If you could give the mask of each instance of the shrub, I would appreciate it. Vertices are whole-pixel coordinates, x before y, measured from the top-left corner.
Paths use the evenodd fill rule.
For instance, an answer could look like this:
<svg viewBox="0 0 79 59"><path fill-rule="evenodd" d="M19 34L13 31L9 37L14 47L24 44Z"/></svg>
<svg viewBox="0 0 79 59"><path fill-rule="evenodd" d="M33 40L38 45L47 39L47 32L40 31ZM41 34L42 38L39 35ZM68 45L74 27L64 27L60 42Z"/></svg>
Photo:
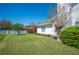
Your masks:
<svg viewBox="0 0 79 59"><path fill-rule="evenodd" d="M0 43L5 37L5 35L4 34L0 34Z"/></svg>
<svg viewBox="0 0 79 59"><path fill-rule="evenodd" d="M73 26L75 27L70 27L65 29L60 32L60 38L62 41L64 43L68 45L73 46L79 48L79 26Z"/></svg>

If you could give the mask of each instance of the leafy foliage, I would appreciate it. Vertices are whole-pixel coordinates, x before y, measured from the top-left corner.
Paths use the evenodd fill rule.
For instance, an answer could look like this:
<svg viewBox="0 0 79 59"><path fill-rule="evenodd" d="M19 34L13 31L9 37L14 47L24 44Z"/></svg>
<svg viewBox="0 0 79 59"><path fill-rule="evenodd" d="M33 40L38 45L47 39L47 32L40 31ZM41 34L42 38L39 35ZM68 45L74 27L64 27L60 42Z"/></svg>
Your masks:
<svg viewBox="0 0 79 59"><path fill-rule="evenodd" d="M22 24L17 23L13 25L13 29L16 30L17 30L18 34L20 34L20 30L24 29L23 28L23 24Z"/></svg>
<svg viewBox="0 0 79 59"><path fill-rule="evenodd" d="M9 21L5 19L1 21L0 20L0 25L1 29L7 30L8 29L12 29L12 23Z"/></svg>
<svg viewBox="0 0 79 59"><path fill-rule="evenodd" d="M17 23L13 25L13 29L16 30L21 30L23 26L22 24Z"/></svg>
<svg viewBox="0 0 79 59"><path fill-rule="evenodd" d="M79 26L75 26L73 27L67 28L65 29L60 33L60 37L63 42L64 43L68 45L73 46L79 48Z"/></svg>

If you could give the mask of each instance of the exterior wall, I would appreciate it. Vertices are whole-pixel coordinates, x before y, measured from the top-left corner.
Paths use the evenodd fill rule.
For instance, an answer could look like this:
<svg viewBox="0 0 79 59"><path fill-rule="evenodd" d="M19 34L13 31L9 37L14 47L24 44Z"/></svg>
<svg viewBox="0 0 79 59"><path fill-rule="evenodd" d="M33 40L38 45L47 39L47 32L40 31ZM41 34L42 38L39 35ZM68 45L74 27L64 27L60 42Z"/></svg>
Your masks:
<svg viewBox="0 0 79 59"><path fill-rule="evenodd" d="M79 18L72 18L72 26L76 26L76 24L78 27L79 23L78 24L75 23L78 22L79 22Z"/></svg>
<svg viewBox="0 0 79 59"><path fill-rule="evenodd" d="M67 25L66 23L64 28L70 27L73 26L78 26L79 24L76 24L76 22L79 22L79 18L71 18L71 20L68 20Z"/></svg>
<svg viewBox="0 0 79 59"><path fill-rule="evenodd" d="M52 34L52 28L45 28L45 32L42 32L42 28L40 27L41 28L37 28L37 33L42 34Z"/></svg>
<svg viewBox="0 0 79 59"><path fill-rule="evenodd" d="M79 22L79 4L77 4L77 5L73 7L71 15L72 17L72 26L77 25L79 25L79 24L76 24L76 22Z"/></svg>
<svg viewBox="0 0 79 59"><path fill-rule="evenodd" d="M38 26L37 29L37 33L40 34L44 34L49 35L47 34L52 35L56 35L55 28L53 25L47 26L49 25L44 25L46 26ZM42 32L42 27L45 27L45 32Z"/></svg>

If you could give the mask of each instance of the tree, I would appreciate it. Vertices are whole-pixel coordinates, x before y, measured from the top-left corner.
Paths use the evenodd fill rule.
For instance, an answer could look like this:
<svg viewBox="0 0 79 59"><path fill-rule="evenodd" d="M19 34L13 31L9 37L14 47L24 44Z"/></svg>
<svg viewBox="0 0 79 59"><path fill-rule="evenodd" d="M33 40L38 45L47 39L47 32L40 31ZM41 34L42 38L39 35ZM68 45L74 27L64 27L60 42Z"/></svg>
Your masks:
<svg viewBox="0 0 79 59"><path fill-rule="evenodd" d="M32 33L36 33L37 27L35 22L32 22L30 26L31 26L31 31Z"/></svg>
<svg viewBox="0 0 79 59"><path fill-rule="evenodd" d="M1 29L5 30L12 29L12 23L8 20L4 19L0 21L0 25Z"/></svg>
<svg viewBox="0 0 79 59"><path fill-rule="evenodd" d="M56 20L54 23L56 29L57 35L57 40L60 40L59 36L60 37L60 35L59 35L61 30L64 26L64 22L62 21Z"/></svg>
<svg viewBox="0 0 79 59"><path fill-rule="evenodd" d="M57 38L59 41L60 33L61 29L65 26L66 23L67 25L66 21L71 20L71 18L72 8L77 4L75 3L76 4L70 3L68 4L64 4L59 6L61 7L58 7L57 14L54 24L56 28L57 34L58 34ZM68 11L70 12L66 12L67 8L68 6L70 10ZM69 18L68 19L68 17L69 17Z"/></svg>
<svg viewBox="0 0 79 59"><path fill-rule="evenodd" d="M0 29L3 30L4 30L3 32L4 34L6 29L7 30L11 30L12 28L12 23L8 20L4 19L0 21ZM9 34L9 31L8 32Z"/></svg>
<svg viewBox="0 0 79 59"><path fill-rule="evenodd" d="M17 24L13 24L13 30L17 30L17 33L20 34L20 30L24 29L23 28L23 24L15 23Z"/></svg>
<svg viewBox="0 0 79 59"><path fill-rule="evenodd" d="M57 8L50 8L48 12L48 18L51 19L53 19L51 18L57 15Z"/></svg>
<svg viewBox="0 0 79 59"><path fill-rule="evenodd" d="M53 14L51 14L52 16L49 17L53 20L53 22L53 23L56 29L55 29L57 33L57 38L59 41L59 35L60 31L64 26L65 21L66 17L65 11L65 7L63 5L63 7L59 9L59 8L58 6L56 10L56 8L54 9L50 9L53 10L49 12ZM54 14L54 17L51 17L53 16ZM53 18L54 18L55 19L53 19Z"/></svg>
<svg viewBox="0 0 79 59"><path fill-rule="evenodd" d="M65 10L66 10L66 9L65 5L67 4L64 4L62 6L61 4L59 8L58 6L56 18L54 24L56 29L57 35L57 40L60 40L60 32L63 27L64 27L65 23L65 22L67 19L67 14Z"/></svg>

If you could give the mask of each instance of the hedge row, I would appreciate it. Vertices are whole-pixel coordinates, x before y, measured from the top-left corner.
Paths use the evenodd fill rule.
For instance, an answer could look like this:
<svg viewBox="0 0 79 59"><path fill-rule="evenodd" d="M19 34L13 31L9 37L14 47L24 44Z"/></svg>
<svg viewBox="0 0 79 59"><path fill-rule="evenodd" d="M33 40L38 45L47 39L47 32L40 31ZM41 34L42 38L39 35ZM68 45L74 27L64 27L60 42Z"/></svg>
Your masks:
<svg viewBox="0 0 79 59"><path fill-rule="evenodd" d="M73 46L79 48L79 26L73 26L75 27L71 27L64 29L62 32L61 30L60 37L63 43L68 45Z"/></svg>

